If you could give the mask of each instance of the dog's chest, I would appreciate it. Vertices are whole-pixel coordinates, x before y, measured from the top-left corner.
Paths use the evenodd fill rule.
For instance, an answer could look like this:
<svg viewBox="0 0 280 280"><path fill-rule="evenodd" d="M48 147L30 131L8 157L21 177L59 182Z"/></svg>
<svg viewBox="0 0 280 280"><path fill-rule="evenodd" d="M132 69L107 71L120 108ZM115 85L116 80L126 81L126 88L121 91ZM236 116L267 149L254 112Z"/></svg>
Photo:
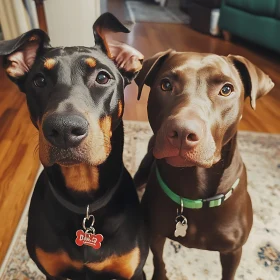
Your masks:
<svg viewBox="0 0 280 280"><path fill-rule="evenodd" d="M195 248L204 250L219 251L224 251L233 250L237 246L241 244L244 230L240 223L238 223L234 226L231 226L226 223L217 223L213 222L212 226L209 226L209 224L201 225L201 223L197 224L198 223L189 222L186 234L184 237L180 236L175 236L173 231L167 237L180 243L186 247L191 248ZM174 225L174 231L175 229L175 223Z"/></svg>
<svg viewBox="0 0 280 280"><path fill-rule="evenodd" d="M126 253L120 255L114 254L106 258L99 261L85 263L81 261L72 259L67 252L61 250L56 252L46 252L40 248L36 248L36 255L39 262L46 271L49 274L54 277L58 277L69 270L75 270L80 271L84 268L87 268L94 272L102 273L103 272L113 274L125 279L130 279L134 274L140 262L140 251L137 247Z"/></svg>
<svg viewBox="0 0 280 280"><path fill-rule="evenodd" d="M190 248L207 249L209 241L209 234L203 231L200 231L196 225L192 223L188 223L188 225L186 229L185 228L181 230L184 235L184 236L176 234L177 229L175 223L174 226L174 234L173 231L169 237L169 238L178 242L185 246Z"/></svg>
<svg viewBox="0 0 280 280"><path fill-rule="evenodd" d="M140 252L139 248L135 248L129 252L122 255L118 255L114 254L107 258L99 262L95 262L87 263L86 266L94 271L100 272L104 271L113 273L120 276L125 279L131 279L134 274L140 262Z"/></svg>

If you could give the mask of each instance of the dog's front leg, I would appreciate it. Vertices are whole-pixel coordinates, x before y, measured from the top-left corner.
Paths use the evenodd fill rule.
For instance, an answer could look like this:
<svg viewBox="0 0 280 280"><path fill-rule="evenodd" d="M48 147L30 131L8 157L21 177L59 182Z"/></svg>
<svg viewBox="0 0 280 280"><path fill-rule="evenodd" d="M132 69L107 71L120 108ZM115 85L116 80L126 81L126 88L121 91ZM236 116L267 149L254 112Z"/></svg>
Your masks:
<svg viewBox="0 0 280 280"><path fill-rule="evenodd" d="M163 250L166 239L166 238L159 235L152 235L151 240L151 245L150 245L152 253L153 253L153 257L154 271L153 275L152 280L168 280L166 273L165 264L163 260Z"/></svg>
<svg viewBox="0 0 280 280"><path fill-rule="evenodd" d="M232 252L228 253L220 253L220 259L222 267L222 280L234 280L234 278L238 265L239 265L242 253L242 247L240 247L240 248Z"/></svg>

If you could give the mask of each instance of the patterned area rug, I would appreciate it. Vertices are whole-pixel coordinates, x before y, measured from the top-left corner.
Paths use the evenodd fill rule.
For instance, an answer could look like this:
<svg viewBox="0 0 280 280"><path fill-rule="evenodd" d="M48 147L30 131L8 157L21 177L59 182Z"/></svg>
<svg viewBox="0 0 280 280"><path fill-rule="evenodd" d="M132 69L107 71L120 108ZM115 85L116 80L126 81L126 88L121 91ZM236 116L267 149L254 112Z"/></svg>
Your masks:
<svg viewBox="0 0 280 280"><path fill-rule="evenodd" d="M248 241L244 247L241 262L237 272L236 279L251 280L280 280L280 205L279 201L280 195L280 135L246 132L239 132L239 145L243 159L247 167L249 183L249 191L252 199L254 211L254 225ZM216 280L221 278L221 271L218 253L186 248L174 242L168 240L165 245L164 256L170 280ZM27 217L25 210L9 251L0 271L0 280L41 280L45 279L29 257L25 245L25 240ZM151 131L147 123L135 122L125 122L125 148L124 157L127 168L133 174L136 170L145 152L148 141L151 135ZM151 254L145 267L147 279L151 279L153 268Z"/></svg>

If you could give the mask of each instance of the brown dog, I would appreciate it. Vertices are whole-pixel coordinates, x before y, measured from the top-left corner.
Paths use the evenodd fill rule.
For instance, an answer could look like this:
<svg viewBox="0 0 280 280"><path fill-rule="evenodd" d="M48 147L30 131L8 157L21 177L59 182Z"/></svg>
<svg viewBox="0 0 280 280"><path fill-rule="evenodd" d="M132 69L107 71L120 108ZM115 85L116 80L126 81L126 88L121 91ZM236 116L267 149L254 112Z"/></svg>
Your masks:
<svg viewBox="0 0 280 280"><path fill-rule="evenodd" d="M251 106L255 109L256 100L270 91L274 85L270 78L259 69L243 57L230 55L226 57L211 54L185 53L170 50L160 53L144 62L143 69L136 81L139 87L139 98L144 84L151 87L148 103L148 116L154 135L150 142L149 149L135 177L136 184L139 186L147 182L146 189L142 202L152 236L151 247L154 257L154 271L153 280L167 280L162 254L166 237L175 240L188 247L208 250L219 251L222 268L222 279L227 280L233 279L241 257L242 247L248 237L252 224L252 208L247 186L246 170L237 147L237 128L242 115L244 100L248 95L251 100Z"/></svg>

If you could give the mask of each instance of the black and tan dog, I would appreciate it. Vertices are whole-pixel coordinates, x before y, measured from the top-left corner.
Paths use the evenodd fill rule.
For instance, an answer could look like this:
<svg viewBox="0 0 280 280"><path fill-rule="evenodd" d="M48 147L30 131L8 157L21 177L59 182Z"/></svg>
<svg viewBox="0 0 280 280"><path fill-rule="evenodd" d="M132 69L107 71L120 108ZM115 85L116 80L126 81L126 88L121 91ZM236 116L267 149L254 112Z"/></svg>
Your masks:
<svg viewBox="0 0 280 280"><path fill-rule="evenodd" d="M32 30L13 40L0 42L0 55L4 56L4 65L8 75L26 95L27 102L32 122L39 131L39 153L44 169L37 182L30 205L27 238L27 247L31 257L48 279L129 279L140 280L144 279L143 268L148 252L146 233L139 209L139 202L132 179L123 164L122 156L123 150L123 126L122 119L124 104L124 88L135 76L142 66L143 55L125 44L106 39L110 32L130 32L113 15L106 13L97 20L93 27L95 42L95 47L67 47L51 48L47 34L40 30Z"/></svg>
<svg viewBox="0 0 280 280"><path fill-rule="evenodd" d="M143 68L136 80L140 94L144 84L151 87L148 102L148 116L154 135L150 142L149 151L143 160L135 178L136 184L139 186L147 182L146 191L142 201L152 238L151 246L154 256L154 273L153 280L166 280L165 266L162 257L163 248L166 237L173 239L188 247L208 250L219 251L222 268L222 280L233 280L240 260L243 245L247 240L252 224L252 209L251 202L247 189L247 181L246 170L237 147L237 128L243 112L244 99L250 96L252 108L256 107L256 100L270 91L274 85L270 78L245 58L231 55L226 57L211 54L189 53L181 53L170 50L158 54L144 62Z"/></svg>

